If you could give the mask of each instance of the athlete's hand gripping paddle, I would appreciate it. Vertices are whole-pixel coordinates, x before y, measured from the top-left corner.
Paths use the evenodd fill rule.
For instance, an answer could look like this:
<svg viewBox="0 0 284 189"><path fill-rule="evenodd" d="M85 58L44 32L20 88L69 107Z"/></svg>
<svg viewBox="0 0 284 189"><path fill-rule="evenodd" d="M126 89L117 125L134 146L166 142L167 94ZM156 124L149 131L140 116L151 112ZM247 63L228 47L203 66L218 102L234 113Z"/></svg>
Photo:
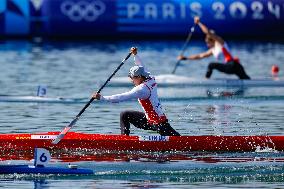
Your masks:
<svg viewBox="0 0 284 189"><path fill-rule="evenodd" d="M63 129L60 133L52 142L54 144L58 144L63 137L64 139L64 137L67 133L76 123L79 119L80 117L93 101L95 98L92 97L89 101L78 114L70 123L70 124ZM100 88L97 92L98 93L100 93L102 90L107 84L111 79L123 65L127 59L131 56L132 52L130 52L126 57L120 64L116 69L109 77L105 82Z"/></svg>

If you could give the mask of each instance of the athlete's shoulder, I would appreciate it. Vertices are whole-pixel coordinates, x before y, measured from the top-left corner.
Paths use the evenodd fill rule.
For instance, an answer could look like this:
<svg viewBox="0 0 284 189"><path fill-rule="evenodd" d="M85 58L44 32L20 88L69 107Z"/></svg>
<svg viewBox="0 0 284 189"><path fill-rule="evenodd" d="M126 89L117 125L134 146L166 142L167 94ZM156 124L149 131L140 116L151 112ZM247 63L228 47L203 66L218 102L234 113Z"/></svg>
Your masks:
<svg viewBox="0 0 284 189"><path fill-rule="evenodd" d="M142 84L136 86L131 90L137 91L141 91L146 89L148 87L144 84L146 83L140 83Z"/></svg>

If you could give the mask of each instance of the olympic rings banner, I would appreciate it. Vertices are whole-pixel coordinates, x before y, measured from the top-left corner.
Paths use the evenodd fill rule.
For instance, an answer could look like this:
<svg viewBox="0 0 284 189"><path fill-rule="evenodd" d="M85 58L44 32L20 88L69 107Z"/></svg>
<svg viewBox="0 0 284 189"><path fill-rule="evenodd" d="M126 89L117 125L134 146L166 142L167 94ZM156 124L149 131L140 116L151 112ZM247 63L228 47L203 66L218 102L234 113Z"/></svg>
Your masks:
<svg viewBox="0 0 284 189"><path fill-rule="evenodd" d="M123 36L182 36L186 35L193 24L193 16L200 16L202 21L218 33L224 35L245 37L246 36L279 37L284 37L284 0L187 0L0 0L0 32L1 36L44 36L70 37Z"/></svg>

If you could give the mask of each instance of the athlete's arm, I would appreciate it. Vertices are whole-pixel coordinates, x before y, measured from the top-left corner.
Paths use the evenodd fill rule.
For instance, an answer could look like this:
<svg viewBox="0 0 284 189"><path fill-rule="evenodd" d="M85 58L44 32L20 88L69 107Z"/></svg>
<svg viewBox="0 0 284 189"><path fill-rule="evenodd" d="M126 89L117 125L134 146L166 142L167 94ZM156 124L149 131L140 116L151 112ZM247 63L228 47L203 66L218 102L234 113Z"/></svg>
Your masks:
<svg viewBox="0 0 284 189"><path fill-rule="evenodd" d="M180 56L177 58L180 60L196 60L208 57L212 55L213 55L212 50L213 49L209 49L208 51L202 53L189 56L190 57Z"/></svg>
<svg viewBox="0 0 284 189"><path fill-rule="evenodd" d="M131 51L134 56L134 61L135 65L144 67L144 69L147 73L148 71L141 59L137 54L137 49L138 51L137 47L133 47L132 46Z"/></svg>
<svg viewBox="0 0 284 189"><path fill-rule="evenodd" d="M195 60L205 58L210 56L213 55L212 50L213 49L209 49L208 51L198 54L189 56L188 59L191 60Z"/></svg>
<svg viewBox="0 0 284 189"><path fill-rule="evenodd" d="M131 52L134 56L134 61L135 65L141 66L145 67L144 66L143 62L142 62L140 57L137 55L137 51L138 51L137 47L132 47L130 50Z"/></svg>
<svg viewBox="0 0 284 189"><path fill-rule="evenodd" d="M207 35L222 45L224 44L224 40L219 36L209 30L207 26L200 22L200 18L198 17L194 17L194 21L196 25L197 24L201 29L204 34Z"/></svg>
<svg viewBox="0 0 284 189"><path fill-rule="evenodd" d="M150 96L150 92L149 89L143 86L138 86L136 87L135 87L130 91L124 93L108 96L101 96L100 94L98 95L97 93L93 95L93 98L100 100L106 101L114 103L118 103L124 101L126 101L132 99L146 99Z"/></svg>

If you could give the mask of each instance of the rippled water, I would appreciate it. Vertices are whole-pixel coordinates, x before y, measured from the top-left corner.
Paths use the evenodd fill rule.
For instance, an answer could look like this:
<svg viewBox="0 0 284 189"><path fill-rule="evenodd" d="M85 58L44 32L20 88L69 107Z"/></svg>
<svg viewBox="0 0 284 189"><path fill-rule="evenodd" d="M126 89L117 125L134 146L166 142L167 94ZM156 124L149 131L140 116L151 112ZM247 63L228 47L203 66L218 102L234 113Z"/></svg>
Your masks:
<svg viewBox="0 0 284 189"><path fill-rule="evenodd" d="M1 72L0 77L1 95L18 95L25 96L36 95L37 85L45 85L48 89L47 97L61 97L74 100L70 102L49 102L44 103L28 102L0 102L0 133L29 133L47 131L57 131L70 122L85 104L93 91L97 90L104 81L127 54L130 46L138 46L141 57L148 66L149 70L155 75L170 73L176 61L175 57L179 54L183 41L129 41L69 42L45 42L41 44L37 44L26 41L7 41L0 45L0 64ZM91 167L96 173L92 176L34 176L18 175L0 176L0 186L7 188L40 188L44 187L57 188L181 188L189 187L204 188L233 188L246 187L279 188L283 187L283 152L268 151L264 152L244 153L200 153L183 154L182 159L161 159L165 154L154 154L155 158L142 155L137 159L131 155L127 155L128 159L122 159L114 161L80 161L76 163L83 167ZM208 90L217 93L224 91L236 91L238 88L206 88L189 88L160 88L159 91L165 111L168 116L173 127L183 135L283 135L284 107L284 87L266 87L246 88L242 94L230 97L208 97ZM283 71L284 53L284 44L264 42L243 41L230 43L231 49L242 61L249 75L253 78L269 77L271 65L278 64ZM88 108L72 131L92 133L119 133L119 112L126 109L140 110L138 103L133 101L113 105L99 102L95 102ZM177 69L177 74L197 78L203 78L207 64L211 59L184 63ZM205 45L200 41L192 41L188 50L191 54L206 50ZM105 87L102 94L112 94L128 90L128 88ZM118 72L117 76L125 76L133 63L131 58ZM147 134L152 132L132 128L131 133L136 135ZM213 78L223 77L236 78L233 76L226 76L220 73L214 72ZM61 165L59 161L52 164ZM279 77L283 77L282 71Z"/></svg>

